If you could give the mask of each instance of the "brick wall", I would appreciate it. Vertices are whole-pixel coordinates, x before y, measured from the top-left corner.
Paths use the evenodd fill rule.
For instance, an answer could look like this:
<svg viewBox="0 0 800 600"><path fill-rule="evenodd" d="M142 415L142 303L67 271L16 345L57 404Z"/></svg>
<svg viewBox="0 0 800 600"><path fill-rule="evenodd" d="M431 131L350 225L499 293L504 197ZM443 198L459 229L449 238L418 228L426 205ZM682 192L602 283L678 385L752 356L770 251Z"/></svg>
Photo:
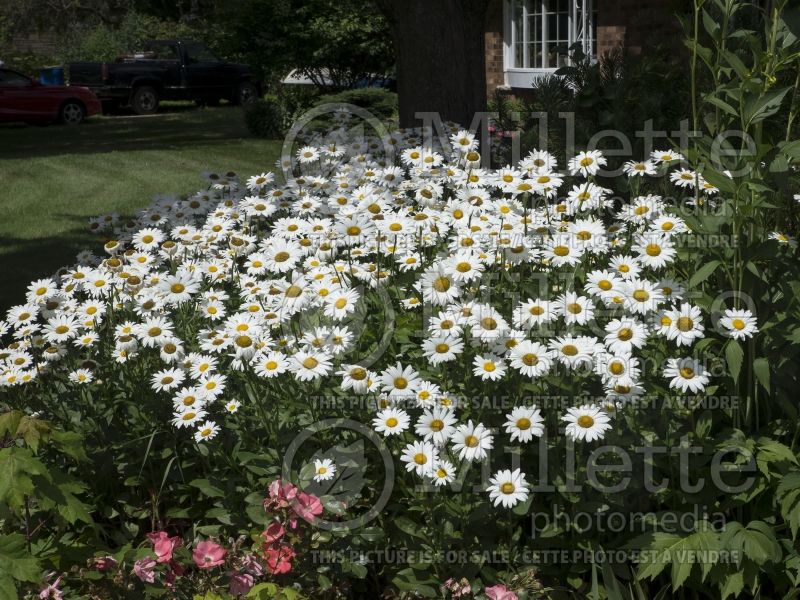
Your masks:
<svg viewBox="0 0 800 600"><path fill-rule="evenodd" d="M597 2L598 54L601 55L619 45L623 46L628 53L637 55L657 45L671 46L677 49L682 47L683 34L680 24L675 15L680 3L675 0L594 0Z"/></svg>
<svg viewBox="0 0 800 600"><path fill-rule="evenodd" d="M487 93L490 97L494 90L505 85L504 66L504 41L503 37L504 29L503 0L492 0L487 14L485 40Z"/></svg>
<svg viewBox="0 0 800 600"><path fill-rule="evenodd" d="M656 45L664 45L673 47L679 52L682 47L683 33L675 14L682 6L681 0L594 0L597 8L597 42L598 54L602 55L618 46L624 47L627 52L637 55ZM491 95L498 88L505 85L503 53L503 43L504 21L503 8L504 0L492 0L487 16L486 32L485 36L487 93Z"/></svg>

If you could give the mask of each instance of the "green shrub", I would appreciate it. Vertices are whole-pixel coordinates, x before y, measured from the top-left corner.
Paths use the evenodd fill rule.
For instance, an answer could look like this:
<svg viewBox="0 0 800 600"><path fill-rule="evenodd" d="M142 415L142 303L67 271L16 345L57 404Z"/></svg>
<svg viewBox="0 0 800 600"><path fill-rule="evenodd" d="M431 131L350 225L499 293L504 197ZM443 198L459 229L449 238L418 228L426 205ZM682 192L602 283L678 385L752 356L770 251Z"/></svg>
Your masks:
<svg viewBox="0 0 800 600"><path fill-rule="evenodd" d="M283 84L279 86L277 94L280 99L289 122L293 122L318 102L321 95L319 91L315 86L301 85L287 85Z"/></svg>
<svg viewBox="0 0 800 600"><path fill-rule="evenodd" d="M328 103L338 103L351 104L365 109L380 119L384 120L392 118L396 116L398 109L398 103L397 94L381 88L361 88L343 91L338 93L321 96L316 104L317 106Z"/></svg>
<svg viewBox="0 0 800 600"><path fill-rule="evenodd" d="M207 41L204 35L186 24L168 20L162 20L155 17L134 12L127 13L119 24L112 27L104 23L90 27L79 27L65 36L61 58L63 62L80 61L114 61L119 55L138 50L144 42L151 39L170 39L183 37Z"/></svg>
<svg viewBox="0 0 800 600"><path fill-rule="evenodd" d="M249 132L257 137L274 139L283 137L287 130L287 114L283 103L280 98L274 95L268 95L263 98L254 102L245 108L244 113L245 124Z"/></svg>

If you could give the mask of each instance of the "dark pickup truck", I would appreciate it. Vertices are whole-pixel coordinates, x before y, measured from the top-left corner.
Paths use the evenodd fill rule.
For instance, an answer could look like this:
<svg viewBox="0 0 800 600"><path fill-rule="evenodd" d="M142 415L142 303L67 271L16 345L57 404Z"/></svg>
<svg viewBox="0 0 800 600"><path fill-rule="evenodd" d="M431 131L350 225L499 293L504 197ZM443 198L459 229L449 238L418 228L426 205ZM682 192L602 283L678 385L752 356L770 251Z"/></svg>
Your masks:
<svg viewBox="0 0 800 600"><path fill-rule="evenodd" d="M200 103L212 103L225 99L237 104L247 104L260 96L260 88L249 66L227 62L220 59L203 43L189 40L158 40L145 43L142 52L120 57L114 63L76 62L68 65L69 84L89 88L108 106L129 104L137 114L151 114L157 112L160 100L194 100Z"/></svg>

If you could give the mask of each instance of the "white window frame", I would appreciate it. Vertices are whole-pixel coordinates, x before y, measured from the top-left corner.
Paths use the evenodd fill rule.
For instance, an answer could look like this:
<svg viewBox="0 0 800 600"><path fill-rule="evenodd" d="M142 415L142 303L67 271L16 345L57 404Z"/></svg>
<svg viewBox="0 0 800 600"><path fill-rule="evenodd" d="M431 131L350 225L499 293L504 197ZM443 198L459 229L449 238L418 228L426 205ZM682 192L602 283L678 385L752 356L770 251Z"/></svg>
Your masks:
<svg viewBox="0 0 800 600"><path fill-rule="evenodd" d="M542 68L544 67L526 68L518 67L514 64L516 36L514 24L514 8L518 3L523 5L523 35L525 39L530 39L527 33L529 23L528 8L531 4L539 3L540 12L544 15L546 0L503 0L504 20L504 66L505 86L513 88L531 88L535 78L554 73L558 67ZM570 8L567 46L571 46L575 43L581 42L584 53L594 58L593 51L594 41L593 21L594 17L593 6L597 0L570 0ZM547 19L543 18L543 29L540 42L542 46L542 55L546 53L548 40L546 35ZM581 24L580 31L577 25L578 21L579 6L583 15L587 16Z"/></svg>

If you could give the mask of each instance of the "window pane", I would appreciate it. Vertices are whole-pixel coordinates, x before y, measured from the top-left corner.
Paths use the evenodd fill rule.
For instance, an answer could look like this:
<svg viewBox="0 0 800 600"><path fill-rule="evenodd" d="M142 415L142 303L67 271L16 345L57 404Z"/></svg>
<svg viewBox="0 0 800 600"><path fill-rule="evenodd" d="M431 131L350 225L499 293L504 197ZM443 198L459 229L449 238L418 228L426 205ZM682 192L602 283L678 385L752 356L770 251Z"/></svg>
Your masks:
<svg viewBox="0 0 800 600"><path fill-rule="evenodd" d="M529 46L529 68L542 68L542 56L541 45L543 20L540 11L530 16L528 23L528 31L530 43Z"/></svg>
<svg viewBox="0 0 800 600"><path fill-rule="evenodd" d="M568 30L569 28L569 18L568 14L564 13L560 13L558 16L558 40L565 42L567 42L569 38Z"/></svg>

